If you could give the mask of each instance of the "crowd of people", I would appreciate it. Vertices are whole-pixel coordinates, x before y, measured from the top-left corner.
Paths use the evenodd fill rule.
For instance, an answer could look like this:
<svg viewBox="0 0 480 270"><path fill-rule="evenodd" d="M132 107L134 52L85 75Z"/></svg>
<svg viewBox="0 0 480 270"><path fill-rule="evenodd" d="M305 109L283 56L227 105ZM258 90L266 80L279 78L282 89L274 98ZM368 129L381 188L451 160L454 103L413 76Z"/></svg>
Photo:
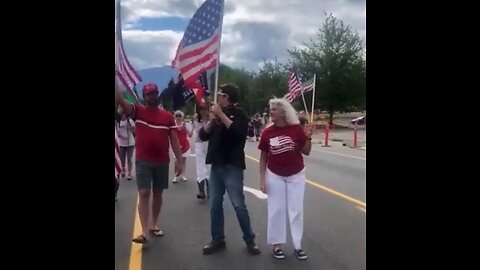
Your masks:
<svg viewBox="0 0 480 270"><path fill-rule="evenodd" d="M227 192L236 214L248 252L254 255L261 253L255 241L256 235L251 225L249 212L245 203L244 187L245 154L244 150L247 139L252 142L256 139L261 155L259 169L259 183L261 191L268 194L267 204L268 212L267 243L272 246L273 257L280 259L285 258L282 248L287 239L287 214L296 257L301 260L306 260L307 256L301 245L303 230L303 201L305 186L305 167L302 155L310 155L312 134L305 119L300 117L290 103L283 99L272 99L269 103L269 124L259 114L249 117L239 105L239 93L236 85L228 84L218 87L217 104L198 106L190 129L185 122L185 114L181 111L169 112L160 107L158 87L154 84L146 84L142 89L145 105L134 105L125 100L120 92L116 88L116 128L118 136L122 171L120 176L129 180L134 179L137 185L139 198L138 209L142 230L141 234L131 240L138 244L147 244L150 237L160 237L165 235L158 222L162 204L163 191L169 188L170 146L175 156L173 183L188 181L185 175L186 159L190 154L189 137L195 136L194 146L197 184L198 188L197 198L203 200L208 199L210 204L210 221L211 241L203 247L203 254L211 254L226 248L226 240L224 230L223 196ZM116 180L115 193L115 200L117 200L118 182ZM132 163L132 156L135 151L135 164ZM131 175L135 170L135 178ZM152 217L150 221L150 206Z"/></svg>

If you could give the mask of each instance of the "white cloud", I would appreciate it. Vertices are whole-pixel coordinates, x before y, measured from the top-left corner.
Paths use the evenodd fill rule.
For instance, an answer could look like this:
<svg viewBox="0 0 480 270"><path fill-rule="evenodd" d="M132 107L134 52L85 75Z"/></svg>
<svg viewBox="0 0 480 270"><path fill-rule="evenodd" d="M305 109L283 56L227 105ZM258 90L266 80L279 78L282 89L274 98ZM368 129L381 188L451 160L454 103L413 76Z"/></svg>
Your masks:
<svg viewBox="0 0 480 270"><path fill-rule="evenodd" d="M288 58L287 49L309 41L323 24L325 17L324 13L331 13L358 32L361 37L366 41L366 15L365 0L356 1L350 0L246 0L239 1L226 0L225 12L222 41L221 62L236 67L242 67L248 69L257 69L259 64L263 62L263 58L270 60L276 57L280 60ZM177 45L183 34L171 31L141 31L135 30L136 24L140 18L174 17L190 18L203 1L199 0L122 0L122 17L124 25L124 32L125 46L129 58L136 68L152 67L169 63L173 58Z"/></svg>
<svg viewBox="0 0 480 270"><path fill-rule="evenodd" d="M126 30L128 31L123 31L123 38L125 50L132 65L138 70L146 68L166 65L170 64L175 54L177 45L182 37L183 33L176 32L168 30L159 31Z"/></svg>

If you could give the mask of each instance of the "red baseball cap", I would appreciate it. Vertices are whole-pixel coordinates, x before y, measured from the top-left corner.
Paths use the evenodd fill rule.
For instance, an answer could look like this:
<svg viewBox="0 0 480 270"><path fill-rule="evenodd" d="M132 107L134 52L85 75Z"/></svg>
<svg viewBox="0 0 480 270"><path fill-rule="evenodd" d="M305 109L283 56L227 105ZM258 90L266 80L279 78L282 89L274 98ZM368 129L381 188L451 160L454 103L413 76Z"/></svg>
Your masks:
<svg viewBox="0 0 480 270"><path fill-rule="evenodd" d="M145 84L143 87L142 91L144 95L146 95L153 92L157 92L158 94L158 88L156 84L152 83L148 84Z"/></svg>

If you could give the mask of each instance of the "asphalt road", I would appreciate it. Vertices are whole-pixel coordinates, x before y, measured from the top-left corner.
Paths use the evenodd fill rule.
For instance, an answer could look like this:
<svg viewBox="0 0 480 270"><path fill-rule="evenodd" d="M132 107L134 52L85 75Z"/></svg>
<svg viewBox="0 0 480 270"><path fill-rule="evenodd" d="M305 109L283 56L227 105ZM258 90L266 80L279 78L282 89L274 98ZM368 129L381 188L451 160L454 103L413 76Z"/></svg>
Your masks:
<svg viewBox="0 0 480 270"><path fill-rule="evenodd" d="M325 147L314 145L310 156L305 158L307 169L307 181L304 205L304 228L303 247L309 257L307 261L298 261L294 256L290 236L284 248L287 258L279 261L271 256L271 248L266 243L267 207L266 201L262 196L258 197L251 192L252 189L259 189L258 164L259 153L256 142L248 142L245 150L247 157L247 169L245 173L245 187L252 188L245 192L247 206L249 210L253 228L257 236L256 241L262 251L262 255L252 256L247 253L235 213L226 194L224 203L225 215L225 229L227 247L225 251L207 256L202 254L202 247L210 241L208 202L199 202L196 198L195 168L194 157L187 158L186 176L190 181L174 184L170 182L170 188L165 191L160 224L165 233L163 238L151 238L148 246L131 245L131 238L141 230L136 211L137 197L135 183L122 180L119 195L119 200L115 205L115 270L152 269L207 269L211 270L230 269L266 270L273 269L293 269L362 270L366 268L366 152L341 146Z"/></svg>

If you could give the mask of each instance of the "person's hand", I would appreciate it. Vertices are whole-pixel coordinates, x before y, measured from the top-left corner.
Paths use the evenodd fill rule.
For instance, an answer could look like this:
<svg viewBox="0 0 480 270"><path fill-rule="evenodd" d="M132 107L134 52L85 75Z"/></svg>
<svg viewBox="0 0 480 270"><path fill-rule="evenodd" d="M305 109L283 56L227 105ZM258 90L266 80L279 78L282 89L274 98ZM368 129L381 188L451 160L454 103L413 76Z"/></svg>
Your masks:
<svg viewBox="0 0 480 270"><path fill-rule="evenodd" d="M175 162L175 166L174 171L176 175L179 175L183 173L184 169L185 168L183 163L181 161L177 160Z"/></svg>
<svg viewBox="0 0 480 270"><path fill-rule="evenodd" d="M267 194L266 186L266 182L265 180L261 180L260 185L260 189L263 193Z"/></svg>
<svg viewBox="0 0 480 270"><path fill-rule="evenodd" d="M312 138L313 132L313 128L311 127L307 127L309 126L305 127L305 129L304 129L306 134L308 138Z"/></svg>
<svg viewBox="0 0 480 270"><path fill-rule="evenodd" d="M219 104L214 104L210 109L210 110L214 115L218 117L219 116L222 114L223 114L223 112L221 106L217 105Z"/></svg>
<svg viewBox="0 0 480 270"><path fill-rule="evenodd" d="M217 118L213 112L210 112L209 115L209 119L210 121L214 121L216 118L217 120Z"/></svg>

